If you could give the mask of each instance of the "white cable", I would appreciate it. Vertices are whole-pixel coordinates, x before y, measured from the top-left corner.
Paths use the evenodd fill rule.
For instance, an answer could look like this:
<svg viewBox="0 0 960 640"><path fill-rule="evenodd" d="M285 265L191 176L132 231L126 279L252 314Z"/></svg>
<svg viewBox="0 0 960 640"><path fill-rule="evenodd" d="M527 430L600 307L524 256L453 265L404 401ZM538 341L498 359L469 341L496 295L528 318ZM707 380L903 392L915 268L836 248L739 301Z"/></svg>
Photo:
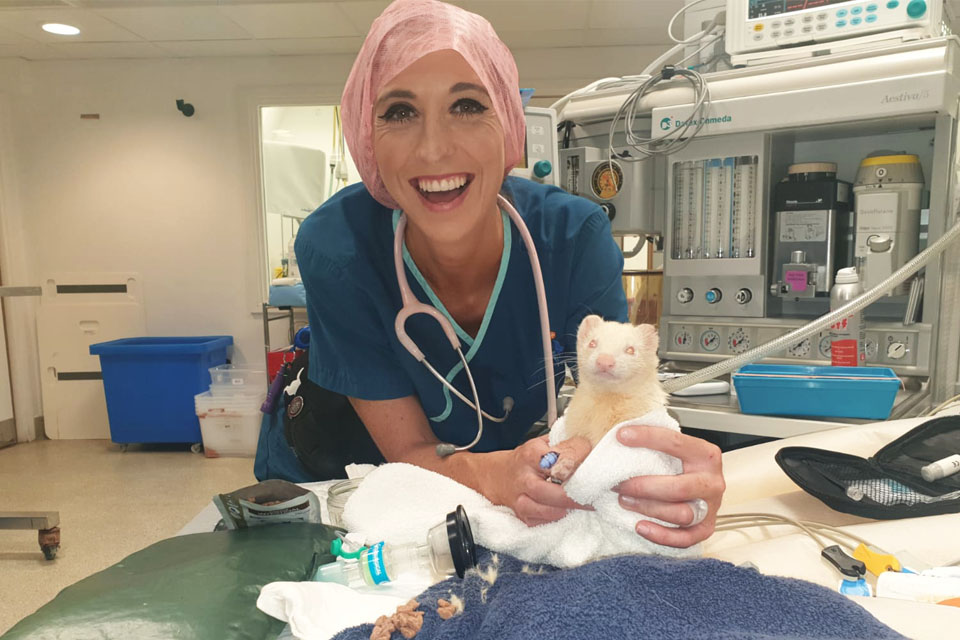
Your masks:
<svg viewBox="0 0 960 640"><path fill-rule="evenodd" d="M871 289L843 306L811 322L765 344L681 377L669 379L663 383L663 389L669 394L702 382L708 381L772 354L782 351L843 319L860 311L906 280L945 250L950 243L960 238L960 220L940 238L902 267Z"/></svg>
<svg viewBox="0 0 960 640"><path fill-rule="evenodd" d="M677 11L668 23L667 32L668 37L674 42L680 44L689 44L697 41L705 36L712 28L718 24L720 14L718 14L704 30L686 39L681 40L676 38L672 33L674 22L688 10L693 7L709 0L695 0Z"/></svg>
<svg viewBox="0 0 960 640"><path fill-rule="evenodd" d="M717 515L716 531L736 530L749 527L789 525L798 528L820 544L823 549L822 542L815 536L811 534L811 530L853 550L854 546L837 538L842 537L864 545L884 554L893 555L881 548L843 529L814 521L796 520L778 514L766 513L739 513L733 514Z"/></svg>
<svg viewBox="0 0 960 640"><path fill-rule="evenodd" d="M721 30L713 39L709 40L703 45L698 49L693 52L675 63L676 65L680 65L701 52L708 47L723 39L725 34L725 30Z"/></svg>
<svg viewBox="0 0 960 640"><path fill-rule="evenodd" d="M958 401L960 401L960 393L950 398L939 405L925 414L925 416L930 416L934 415L947 408Z"/></svg>
<svg viewBox="0 0 960 640"><path fill-rule="evenodd" d="M614 157L624 161L642 161L652 157L675 153L686 147L705 125L710 102L710 91L709 86L701 74L691 69L665 67L662 71L645 81L630 94L621 105L611 121L608 137L608 157L611 164ZM680 126L672 129L660 136L643 137L634 133L634 122L642 98L660 82L669 81L678 76L689 82L694 92L693 108L689 118ZM617 153L614 148L613 142L617 127L622 118L626 147L639 153L641 157L626 157Z"/></svg>

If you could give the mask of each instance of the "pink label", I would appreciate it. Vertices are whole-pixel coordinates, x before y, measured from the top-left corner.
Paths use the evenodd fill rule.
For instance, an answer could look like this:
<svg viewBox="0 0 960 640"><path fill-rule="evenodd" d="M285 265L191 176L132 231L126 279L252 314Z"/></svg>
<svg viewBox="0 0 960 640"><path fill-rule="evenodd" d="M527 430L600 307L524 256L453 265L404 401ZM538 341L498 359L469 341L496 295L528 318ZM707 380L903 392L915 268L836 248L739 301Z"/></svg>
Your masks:
<svg viewBox="0 0 960 640"><path fill-rule="evenodd" d="M790 287L792 291L805 291L807 288L807 271L786 271L784 277L785 281Z"/></svg>

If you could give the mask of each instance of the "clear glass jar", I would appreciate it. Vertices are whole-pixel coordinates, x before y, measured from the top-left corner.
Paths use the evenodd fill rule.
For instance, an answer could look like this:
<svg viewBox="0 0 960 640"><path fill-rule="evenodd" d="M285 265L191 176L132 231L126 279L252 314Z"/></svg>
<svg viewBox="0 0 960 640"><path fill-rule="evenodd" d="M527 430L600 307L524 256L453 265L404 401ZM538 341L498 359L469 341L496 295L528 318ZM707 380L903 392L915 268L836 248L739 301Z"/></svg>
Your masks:
<svg viewBox="0 0 960 640"><path fill-rule="evenodd" d="M328 490L327 504L329 524L333 526L343 527L342 515L344 507L348 499L360 484L363 478L357 478L340 481L334 484Z"/></svg>

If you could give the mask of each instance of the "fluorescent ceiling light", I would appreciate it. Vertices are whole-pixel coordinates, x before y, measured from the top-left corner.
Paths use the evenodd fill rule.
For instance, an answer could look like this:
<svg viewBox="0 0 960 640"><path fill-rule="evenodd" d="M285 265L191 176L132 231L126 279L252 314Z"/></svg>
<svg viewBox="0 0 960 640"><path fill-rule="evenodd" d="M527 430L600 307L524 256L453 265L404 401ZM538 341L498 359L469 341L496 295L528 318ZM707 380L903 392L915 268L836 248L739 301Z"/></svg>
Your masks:
<svg viewBox="0 0 960 640"><path fill-rule="evenodd" d="M42 29L47 32L58 35L78 35L81 31L76 27L70 25L55 23L47 23L42 25Z"/></svg>

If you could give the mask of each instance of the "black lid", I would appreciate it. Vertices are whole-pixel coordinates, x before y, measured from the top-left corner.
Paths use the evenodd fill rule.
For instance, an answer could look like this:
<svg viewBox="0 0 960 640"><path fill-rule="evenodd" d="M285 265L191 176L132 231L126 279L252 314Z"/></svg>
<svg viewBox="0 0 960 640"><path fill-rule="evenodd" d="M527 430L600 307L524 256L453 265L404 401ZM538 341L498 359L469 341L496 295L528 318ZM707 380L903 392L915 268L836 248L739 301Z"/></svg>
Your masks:
<svg viewBox="0 0 960 640"><path fill-rule="evenodd" d="M448 540L455 569L458 577L463 578L466 571L476 566L476 550L470 524L463 506L459 504L456 510L447 515L446 521Z"/></svg>

